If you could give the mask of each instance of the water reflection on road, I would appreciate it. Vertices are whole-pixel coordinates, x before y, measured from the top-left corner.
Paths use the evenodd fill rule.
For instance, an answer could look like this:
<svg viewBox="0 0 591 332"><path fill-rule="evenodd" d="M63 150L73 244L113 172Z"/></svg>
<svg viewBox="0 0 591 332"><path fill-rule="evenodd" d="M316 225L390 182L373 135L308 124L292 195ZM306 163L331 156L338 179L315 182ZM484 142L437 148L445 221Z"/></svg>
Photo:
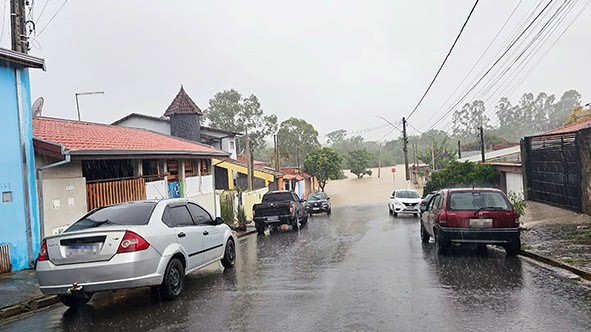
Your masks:
<svg viewBox="0 0 591 332"><path fill-rule="evenodd" d="M333 208L332 216L316 215L298 231L287 230L262 236L250 236L237 241L238 260L235 271L224 271L217 265L188 277L185 291L177 300L170 302L154 302L146 289L97 294L88 306L74 310L57 305L21 320L0 326L2 330L35 330L94 331L140 329L144 330L257 331L426 330L489 330L591 331L591 290L587 287L517 258L507 258L503 252L490 248L484 253L473 248L453 248L447 256L438 256L433 243L420 243L418 219L409 217L393 218L382 204Z"/></svg>

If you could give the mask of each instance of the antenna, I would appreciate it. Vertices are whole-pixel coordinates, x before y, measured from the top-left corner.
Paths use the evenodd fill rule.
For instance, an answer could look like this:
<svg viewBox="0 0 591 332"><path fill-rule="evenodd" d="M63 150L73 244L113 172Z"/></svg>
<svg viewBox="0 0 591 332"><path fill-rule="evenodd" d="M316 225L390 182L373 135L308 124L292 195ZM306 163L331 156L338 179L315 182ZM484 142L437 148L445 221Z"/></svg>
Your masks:
<svg viewBox="0 0 591 332"><path fill-rule="evenodd" d="M44 100L43 97L38 97L33 104L32 109L33 113L33 117L37 117L41 116L42 110L44 104Z"/></svg>

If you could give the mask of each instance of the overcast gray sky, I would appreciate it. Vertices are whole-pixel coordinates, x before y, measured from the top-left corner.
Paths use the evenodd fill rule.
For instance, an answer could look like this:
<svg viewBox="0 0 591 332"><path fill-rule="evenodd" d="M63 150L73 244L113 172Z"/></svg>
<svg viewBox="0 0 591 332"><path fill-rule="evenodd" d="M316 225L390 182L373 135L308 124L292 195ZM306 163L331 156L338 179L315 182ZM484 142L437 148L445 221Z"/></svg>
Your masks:
<svg viewBox="0 0 591 332"><path fill-rule="evenodd" d="M52 0L41 15L47 0L36 0L32 16L37 22L37 33L46 28L35 40L31 54L46 59L47 72L32 71L32 97L45 97L44 116L76 119L75 92L104 91L105 95L80 97L82 120L109 123L133 112L161 116L182 85L201 109L207 108L209 99L218 91L233 88L245 95L256 94L265 112L277 114L280 122L290 117L302 118L313 124L322 136L334 130L362 131L366 139L392 139L400 135L397 131L389 133L390 128L366 129L385 126L385 122L376 116L383 116L394 123L409 115L441 63L474 3L470 0L355 1L351 0L316 1L304 0L293 2L262 0L236 1L142 1L136 0L68 1L51 23L45 26L64 1ZM514 103L523 92L545 92L559 96L567 89L576 89L582 94L584 103L591 101L591 7L586 10L520 85L514 88L589 0L573 1L573 8L527 66L517 64L507 74L508 82L501 81L486 92L486 79L464 100L484 99L490 114L500 96L508 95ZM550 0L481 0L448 62L428 96L409 122L422 131L434 125L440 129L450 129L450 116L439 122L435 121L448 107L439 109L459 84L519 3L514 15L477 68L461 87L457 95L477 79L480 72L492 63L491 59L538 3L544 5ZM549 7L548 14L553 13L564 0L557 0ZM10 47L6 30L0 45Z"/></svg>

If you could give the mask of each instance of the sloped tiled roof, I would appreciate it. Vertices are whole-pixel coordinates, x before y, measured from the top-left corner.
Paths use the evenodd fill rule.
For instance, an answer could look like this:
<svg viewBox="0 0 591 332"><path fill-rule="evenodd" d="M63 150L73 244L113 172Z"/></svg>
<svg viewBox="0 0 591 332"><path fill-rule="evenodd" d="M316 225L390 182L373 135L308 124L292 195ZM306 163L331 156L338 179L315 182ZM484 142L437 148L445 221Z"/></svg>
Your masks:
<svg viewBox="0 0 591 332"><path fill-rule="evenodd" d="M591 119L583 121L577 123L560 128L554 129L550 131L544 133L544 135L553 134L558 134L572 132L591 127Z"/></svg>
<svg viewBox="0 0 591 332"><path fill-rule="evenodd" d="M105 155L110 153L117 154L166 154L189 155L220 156L225 156L229 154L210 146L142 129L60 119L40 117L33 119L33 131L35 139L63 146L66 152L72 154L96 154Z"/></svg>
<svg viewBox="0 0 591 332"><path fill-rule="evenodd" d="M203 113L199 107L195 103L187 94L181 85L180 91L169 106L163 116L169 116L175 114L195 114L202 115Z"/></svg>

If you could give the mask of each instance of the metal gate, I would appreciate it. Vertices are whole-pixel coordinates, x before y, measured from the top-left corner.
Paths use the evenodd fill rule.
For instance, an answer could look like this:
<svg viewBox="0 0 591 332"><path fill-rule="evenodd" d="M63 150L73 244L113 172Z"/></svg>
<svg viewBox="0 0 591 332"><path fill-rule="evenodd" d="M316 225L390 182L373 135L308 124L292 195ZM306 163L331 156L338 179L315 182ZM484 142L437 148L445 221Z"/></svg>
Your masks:
<svg viewBox="0 0 591 332"><path fill-rule="evenodd" d="M576 133L566 133L562 134L528 137L525 138L526 155L524 159L526 170L527 195L530 200L566 208L581 212L582 208L582 190L581 186L582 178L579 150Z"/></svg>

